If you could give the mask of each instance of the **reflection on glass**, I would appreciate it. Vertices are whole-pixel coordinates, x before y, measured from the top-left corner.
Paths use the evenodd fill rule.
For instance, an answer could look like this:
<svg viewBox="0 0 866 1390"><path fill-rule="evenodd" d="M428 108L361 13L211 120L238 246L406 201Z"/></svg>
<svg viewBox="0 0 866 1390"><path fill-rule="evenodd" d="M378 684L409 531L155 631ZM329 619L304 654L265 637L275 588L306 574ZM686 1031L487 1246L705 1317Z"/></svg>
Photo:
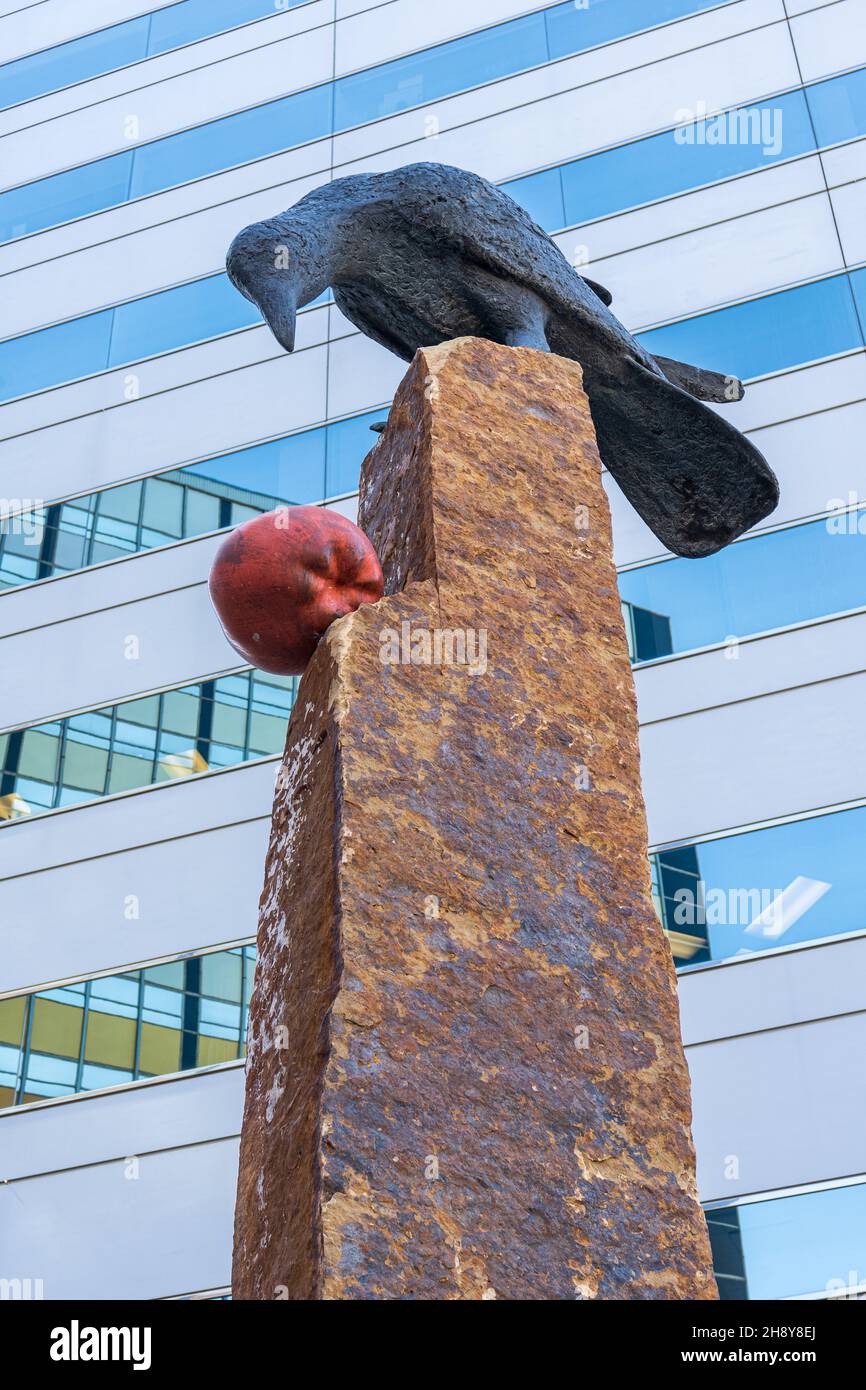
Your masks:
<svg viewBox="0 0 866 1390"><path fill-rule="evenodd" d="M866 808L853 808L694 844L661 850L651 856L655 902L678 966L745 955L860 930L865 926L863 907L862 847L866 830Z"/></svg>
<svg viewBox="0 0 866 1390"><path fill-rule="evenodd" d="M838 77L815 83L806 88L809 106L819 144L826 145L849 140L863 135L866 130L866 68L862 67Z"/></svg>
<svg viewBox="0 0 866 1390"><path fill-rule="evenodd" d="M501 185L548 231L600 216L638 204L760 167L770 158L788 158L814 147L805 99L812 87L784 94L759 107L748 107L711 119L755 121L756 141L730 140L719 145L707 142L708 120L686 129L693 137L683 145L675 142L680 132L668 131ZM220 273L0 343L0 399L9 399L261 322L260 312L234 290L224 273ZM813 85L824 90L846 82L856 74ZM778 150L760 143L778 130ZM864 272L854 272L851 278L856 298ZM189 134L190 141L199 141L209 125ZM123 165L120 182L127 178L130 170Z"/></svg>
<svg viewBox="0 0 866 1390"><path fill-rule="evenodd" d="M244 1055L248 1008L253 979L255 947L242 946L0 1001L0 1107L25 1104L236 1059Z"/></svg>
<svg viewBox="0 0 866 1390"><path fill-rule="evenodd" d="M856 310L851 278L846 275L837 275L708 313L699 315L637 335L650 352L739 376L746 380L863 346L863 332Z"/></svg>
<svg viewBox="0 0 866 1390"><path fill-rule="evenodd" d="M649 661L672 653L670 622L669 617L637 606L627 601L623 601L622 605L629 655L631 662Z"/></svg>
<svg viewBox="0 0 866 1390"><path fill-rule="evenodd" d="M706 1211L719 1293L723 1300L804 1298L811 1295L866 1297L866 1182L710 1210Z"/></svg>
<svg viewBox="0 0 866 1390"><path fill-rule="evenodd" d="M0 343L0 401L33 392L252 325L262 320L259 310L233 289L225 274L218 274L24 335Z"/></svg>
<svg viewBox="0 0 866 1390"><path fill-rule="evenodd" d="M503 186L548 232L581 223L759 169L777 161L793 158L816 149L803 89L782 94L762 104L740 108L721 117L716 116L562 164L556 168L507 182ZM739 122L747 129L750 139L735 138ZM715 144L715 132L722 129L725 139Z"/></svg>
<svg viewBox="0 0 866 1390"><path fill-rule="evenodd" d="M149 193L296 146L452 94L629 33L716 6L720 0L596 0L592 6L578 12L569 0L561 4L326 83L140 146L134 150L31 183L0 196L0 238L15 237ZM99 173L102 165L111 165L110 172Z"/></svg>
<svg viewBox="0 0 866 1390"><path fill-rule="evenodd" d="M251 671L193 684L12 732L5 737L0 768L0 824L155 783L228 766L281 751L298 680Z"/></svg>
<svg viewBox="0 0 866 1390"><path fill-rule="evenodd" d="M256 19L284 12L305 0L182 0L164 9L120 23L4 64L0 68L0 106L9 106L97 76Z"/></svg>
<svg viewBox="0 0 866 1390"><path fill-rule="evenodd" d="M121 485L0 521L0 590L75 570L241 523L251 517L286 504L309 504L356 491L361 462L374 441L369 425L383 416L380 409L357 417L299 433L128 484Z"/></svg>
<svg viewBox="0 0 866 1390"><path fill-rule="evenodd" d="M713 1269L721 1300L747 1301L749 1297L743 1250L738 1207L707 1210L706 1215L712 1255Z"/></svg>
<svg viewBox="0 0 866 1390"><path fill-rule="evenodd" d="M630 605L666 614L669 651L683 652L866 605L866 510L847 512L739 541L714 555L699 560L674 558L619 573L620 594Z"/></svg>

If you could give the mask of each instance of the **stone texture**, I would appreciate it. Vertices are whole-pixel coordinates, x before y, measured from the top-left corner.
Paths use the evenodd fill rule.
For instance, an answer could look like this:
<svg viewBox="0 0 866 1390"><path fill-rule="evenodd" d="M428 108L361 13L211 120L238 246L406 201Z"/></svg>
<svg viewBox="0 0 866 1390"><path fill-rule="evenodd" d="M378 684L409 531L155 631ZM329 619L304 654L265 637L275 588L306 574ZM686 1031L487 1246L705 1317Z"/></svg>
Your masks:
<svg viewBox="0 0 866 1390"><path fill-rule="evenodd" d="M262 903L236 1219L235 1298L434 1299L715 1298L707 1233L695 1192L688 1075L681 1046L672 959L651 903L635 705L594 433L577 363L466 337L417 354L401 386L386 430L364 464L360 524L379 551L388 597L334 623L303 676L279 780ZM389 629L410 635L422 656L425 631L486 631L486 666L383 664Z"/></svg>

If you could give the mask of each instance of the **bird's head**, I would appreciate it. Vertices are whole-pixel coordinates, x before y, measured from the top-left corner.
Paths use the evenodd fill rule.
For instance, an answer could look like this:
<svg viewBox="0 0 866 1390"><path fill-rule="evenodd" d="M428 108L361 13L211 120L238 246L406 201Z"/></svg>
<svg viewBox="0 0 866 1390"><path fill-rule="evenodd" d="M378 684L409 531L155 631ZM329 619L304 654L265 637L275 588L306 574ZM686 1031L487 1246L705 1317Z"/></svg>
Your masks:
<svg viewBox="0 0 866 1390"><path fill-rule="evenodd" d="M226 262L227 273L234 286L249 300L257 305L278 342L288 353L294 350L297 310L317 298L327 284L320 256L306 236L288 225L285 219L275 218L251 224L235 237L228 251Z"/></svg>

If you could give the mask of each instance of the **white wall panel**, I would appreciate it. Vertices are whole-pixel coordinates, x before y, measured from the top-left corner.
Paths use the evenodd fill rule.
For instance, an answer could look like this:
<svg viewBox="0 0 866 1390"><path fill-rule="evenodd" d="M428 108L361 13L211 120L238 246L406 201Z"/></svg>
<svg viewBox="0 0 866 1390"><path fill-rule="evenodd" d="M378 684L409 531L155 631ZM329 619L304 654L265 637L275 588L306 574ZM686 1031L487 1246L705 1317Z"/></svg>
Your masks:
<svg viewBox="0 0 866 1390"><path fill-rule="evenodd" d="M781 491L780 503L770 519L774 524L832 509L841 502L848 503L849 491L856 490L861 501L866 501L866 465L860 443L866 431L866 403L861 401L829 410L816 412L786 423L752 431L750 437L779 476ZM810 402L807 394L801 401L802 409L808 410Z"/></svg>
<svg viewBox="0 0 866 1390"><path fill-rule="evenodd" d="M81 974L118 969L139 961L255 936L278 759L155 787L7 826L0 836L0 992L17 992ZM137 898L138 919L129 920L129 897Z"/></svg>
<svg viewBox="0 0 866 1390"><path fill-rule="evenodd" d="M7 675L0 700L0 728L37 723L66 712L109 704L153 689L190 682L213 673L236 669L243 664L224 636L211 604L205 580L195 585L141 600L108 606L102 610L10 636L0 641L0 660ZM106 576L105 602L111 604L110 575ZM127 659L131 641L135 641L136 659Z"/></svg>
<svg viewBox="0 0 866 1390"><path fill-rule="evenodd" d="M808 410L815 412L862 400L866 395L866 353L858 350L838 359L774 374L749 384L744 400L729 406L714 407L741 430L747 432L788 420L793 420L802 415L805 403Z"/></svg>
<svg viewBox="0 0 866 1390"><path fill-rule="evenodd" d="M119 855L131 848L158 843L176 836L195 836L218 828L270 814L277 760L271 759L151 787L51 813L28 822L22 819L5 825L0 833L0 881L12 880L16 876L31 875L85 860Z"/></svg>
<svg viewBox="0 0 866 1390"><path fill-rule="evenodd" d="M283 13L265 10L262 18L199 41L182 46L44 95L0 112L0 136L63 117L82 108L95 106L125 93L131 110L137 110L138 91L191 71L217 65L236 55L264 48L297 33L330 23L331 9L330 0L309 0L306 4ZM216 68L213 79L218 80Z"/></svg>
<svg viewBox="0 0 866 1390"><path fill-rule="evenodd" d="M819 157L813 156L759 170L751 174L642 208L580 225L553 238L572 262L576 247L586 247L591 263L688 232L692 232L814 194L825 192Z"/></svg>
<svg viewBox="0 0 866 1390"><path fill-rule="evenodd" d="M330 349L328 376L328 404L330 413L336 415L353 413L378 402L390 400L407 369L406 364L384 348L368 340L362 340L355 334L332 343Z"/></svg>
<svg viewBox="0 0 866 1390"><path fill-rule="evenodd" d="M168 392L148 393L148 369L138 369L143 393L139 400L116 405L109 403L93 412L35 429L35 419L25 433L0 441L0 473L8 496L54 498L95 490L117 481L213 455L321 421L326 416L326 349L322 347L287 355L274 344L275 354L269 361L201 380Z"/></svg>
<svg viewBox="0 0 866 1390"><path fill-rule="evenodd" d="M841 0L838 4L830 5L792 18L791 27L805 82L811 81L866 62L866 24L861 0Z"/></svg>
<svg viewBox="0 0 866 1390"><path fill-rule="evenodd" d="M831 187L866 178L866 139L860 139L824 152L821 156L829 186Z"/></svg>
<svg viewBox="0 0 866 1390"><path fill-rule="evenodd" d="M862 718L866 678L863 674L811 685L644 726L641 731L642 769L651 844L694 838L753 822L856 799L866 793L866 727ZM718 698L712 689L707 690L707 704Z"/></svg>
<svg viewBox="0 0 866 1390"><path fill-rule="evenodd" d="M238 1135L243 1101L243 1062L170 1077L145 1081L108 1092L85 1094L72 1100L0 1111L0 1135L4 1156L3 1176L12 1179L40 1174L61 1167L76 1167L149 1151L158 1146L168 1148Z"/></svg>
<svg viewBox="0 0 866 1390"><path fill-rule="evenodd" d="M861 670L866 652L866 613L805 625L771 636L744 638L740 643L736 660L720 646L698 654L671 657L637 669L635 673L640 721L644 723L667 720L730 701L746 701L810 681L832 680ZM749 717L744 706L737 706L745 723ZM862 794L866 794L866 767L862 768L863 781Z"/></svg>
<svg viewBox="0 0 866 1390"><path fill-rule="evenodd" d="M854 264L866 260L866 178L833 190L831 195L834 212L847 263ZM864 25L866 25L866 13L864 13Z"/></svg>
<svg viewBox="0 0 866 1390"><path fill-rule="evenodd" d="M6 1182L1 1192L7 1208L0 1226L0 1278L43 1278L45 1297L157 1299L230 1283L232 1229L237 1167L237 1142L243 1106L243 1070L239 1066L142 1084L108 1094L93 1094L59 1105L5 1112L0 1118ZM138 1176L130 1177L129 1158L139 1156Z"/></svg>
<svg viewBox="0 0 866 1390"><path fill-rule="evenodd" d="M593 272L614 294L618 315L632 330L689 315L695 312L830 272L843 266L828 195L824 193L712 226L607 259L593 259Z"/></svg>
<svg viewBox="0 0 866 1390"><path fill-rule="evenodd" d="M866 1075L861 1062L866 1039L866 1012L851 1016L820 1021L688 1048L687 1056L692 1078L694 1107L693 1131L698 1155L698 1187L704 1202L855 1174L866 1170ZM731 1157L738 1159L738 1176L730 1179Z"/></svg>
<svg viewBox="0 0 866 1390"><path fill-rule="evenodd" d="M0 26L0 49L4 56L4 61L65 42L70 39L166 6L175 0L111 0L109 18L104 0L48 0L44 3L27 5L24 0L11 0L1 8L4 16Z"/></svg>
<svg viewBox="0 0 866 1390"><path fill-rule="evenodd" d="M188 72L175 54L174 65L181 68L179 75L156 82L5 136L1 187L9 187L102 157L160 137L328 80L332 71L333 36L330 27L318 27ZM135 134L131 140L128 134L130 116L136 118Z"/></svg>
<svg viewBox="0 0 866 1390"><path fill-rule="evenodd" d="M0 593L0 638L97 612L110 603L114 605L125 604L201 582L206 579L214 555L225 533L212 535L132 556L88 569Z"/></svg>
<svg viewBox="0 0 866 1390"><path fill-rule="evenodd" d="M269 830L269 794L273 789L273 769L262 790L260 819L199 833L182 835L119 853L97 854L91 858L40 873L3 880L0 885L2 959L0 963L0 991L19 991L79 974L125 967L133 962L255 936ZM170 787L161 795L162 810L170 814ZM130 902L134 899L138 918L129 921Z"/></svg>
<svg viewBox="0 0 866 1390"><path fill-rule="evenodd" d="M231 1139L140 1156L136 1181L128 1179L125 1159L73 1170L63 1170L0 1187L3 1211L0 1262L3 1277L42 1277L45 1299L149 1299L229 1283L233 1220L233 1193L236 1183L238 1140Z"/></svg>
<svg viewBox="0 0 866 1390"><path fill-rule="evenodd" d="M754 958L738 957L730 961L679 971L678 980L682 1034L686 1046L862 1011L863 1007L863 980L866 973L866 935L832 942L806 944L795 949L770 952Z"/></svg>
<svg viewBox="0 0 866 1390"><path fill-rule="evenodd" d="M786 6L789 16L794 16L809 11L816 10L828 5L838 4L838 0L786 0Z"/></svg>

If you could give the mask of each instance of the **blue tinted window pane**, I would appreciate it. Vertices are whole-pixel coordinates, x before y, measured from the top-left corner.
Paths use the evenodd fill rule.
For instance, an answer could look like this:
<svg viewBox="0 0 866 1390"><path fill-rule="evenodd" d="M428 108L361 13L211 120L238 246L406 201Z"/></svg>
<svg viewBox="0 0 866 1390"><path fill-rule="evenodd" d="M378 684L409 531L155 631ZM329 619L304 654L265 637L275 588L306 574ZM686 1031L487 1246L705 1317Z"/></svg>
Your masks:
<svg viewBox="0 0 866 1390"><path fill-rule="evenodd" d="M663 921L669 933L705 939L704 959L719 960L860 930L864 927L862 850L866 833L866 808L857 808L657 853L664 896ZM686 965L696 957L683 952L681 962Z"/></svg>
<svg viewBox="0 0 866 1390"><path fill-rule="evenodd" d="M74 377L104 369L107 365L112 312L107 310L0 343L0 400L43 389Z"/></svg>
<svg viewBox="0 0 866 1390"><path fill-rule="evenodd" d="M129 195L129 183L132 164L132 152L124 152L0 194L0 238L7 239L21 236L125 201Z"/></svg>
<svg viewBox="0 0 866 1390"><path fill-rule="evenodd" d="M548 57L543 14L536 14L500 25L337 80L335 87L334 124L338 130L384 117L547 61Z"/></svg>
<svg viewBox="0 0 866 1390"><path fill-rule="evenodd" d="M589 19L594 34L612 25L613 0L594 0L594 9L577 11L571 4L507 22L316 88L138 147L130 170L131 151L38 182L0 197L0 236L8 238L76 217L282 150L340 129L381 117L548 61L552 44L570 53L585 45L585 30L574 31L574 22ZM653 0L652 7L617 4L616 33L626 33L633 24L661 23L680 14L707 8L714 0Z"/></svg>
<svg viewBox="0 0 866 1390"><path fill-rule="evenodd" d="M718 4L720 0L585 0L582 4L571 0L546 12L551 58L562 57L645 28L656 26Z"/></svg>
<svg viewBox="0 0 866 1390"><path fill-rule="evenodd" d="M11 62L0 67L0 89L3 106L27 100L74 83L80 82L182 45L255 20L284 12L306 0L182 0L180 3Z"/></svg>
<svg viewBox="0 0 866 1390"><path fill-rule="evenodd" d="M237 293L223 273L74 320L0 343L0 400L42 389L126 363L261 322L260 311Z"/></svg>
<svg viewBox="0 0 866 1390"><path fill-rule="evenodd" d="M866 605L866 511L846 513L736 543L705 559L675 559L620 573L619 584L622 597L636 606L663 615L668 620L672 651L679 652L723 641L730 636L743 636ZM809 576L808 584L801 583L804 574Z"/></svg>
<svg viewBox="0 0 866 1390"><path fill-rule="evenodd" d="M323 85L156 141L135 150L130 197L136 197L163 189L327 135L331 128L331 94L329 85Z"/></svg>
<svg viewBox="0 0 866 1390"><path fill-rule="evenodd" d="M376 442L377 436L370 431L370 424L377 419L387 419L387 409L337 423L329 427L327 433L327 472L325 496L333 497L356 491L359 483L360 467L364 458Z"/></svg>
<svg viewBox="0 0 866 1390"><path fill-rule="evenodd" d="M620 210L767 165L777 159L787 159L815 148L803 92L789 93L762 106L749 107L622 146L563 166L562 175L566 224L589 220Z"/></svg>
<svg viewBox="0 0 866 1390"><path fill-rule="evenodd" d="M111 343L110 366L125 363L250 325L261 320L260 311L237 292L223 273L119 306L115 311Z"/></svg>
<svg viewBox="0 0 866 1390"><path fill-rule="evenodd" d="M866 269L860 269L850 274L855 301L859 316L861 331L866 340Z"/></svg>
<svg viewBox="0 0 866 1390"><path fill-rule="evenodd" d="M263 510L271 510L282 502L304 503L321 500L324 496L325 466L325 429L320 429L274 441L191 466L183 473L207 480L223 491L225 496L249 506L260 503Z"/></svg>
<svg viewBox="0 0 866 1390"><path fill-rule="evenodd" d="M136 61L147 56L147 42L150 16L143 16L40 52L28 55L0 67L0 105L5 107L89 78Z"/></svg>
<svg viewBox="0 0 866 1390"><path fill-rule="evenodd" d="M649 351L748 379L861 346L863 341L848 277L837 276L686 320L637 335Z"/></svg>
<svg viewBox="0 0 866 1390"><path fill-rule="evenodd" d="M854 72L812 85L807 89L809 107L813 117L819 144L831 144L851 139L866 134L866 69L861 68Z"/></svg>
<svg viewBox="0 0 866 1390"><path fill-rule="evenodd" d="M502 187L513 199L526 209L537 223L547 231L560 229L567 225L562 192L561 169L556 168L505 183Z"/></svg>
<svg viewBox="0 0 866 1390"><path fill-rule="evenodd" d="M242 741L227 749L209 740L198 708L212 703L212 683L207 682L91 711L47 725L35 726L24 731L31 750L22 763L15 739L7 739L0 764L0 784L4 787L0 813L1 824L59 806L70 806L108 794L188 775L259 755L243 732L256 719L255 708L264 706L275 718L270 722L271 742L266 751L277 751L284 740L289 711L296 693L297 681L274 676L252 684L248 675L216 682L221 701L226 699L223 687L239 692L232 701L241 712ZM191 708L184 713L189 726L195 721L197 736L177 734L177 704L170 697L187 696ZM288 698L264 700L262 691L278 693ZM59 734L61 742L59 770L57 765L55 744ZM38 777L25 775L32 769Z"/></svg>
<svg viewBox="0 0 866 1390"><path fill-rule="evenodd" d="M735 1213L749 1299L779 1300L814 1293L836 1293L850 1286L852 1272L858 1286L866 1266L866 1183L724 1208L724 1215ZM717 1220L723 1213L711 1210L708 1221Z"/></svg>

